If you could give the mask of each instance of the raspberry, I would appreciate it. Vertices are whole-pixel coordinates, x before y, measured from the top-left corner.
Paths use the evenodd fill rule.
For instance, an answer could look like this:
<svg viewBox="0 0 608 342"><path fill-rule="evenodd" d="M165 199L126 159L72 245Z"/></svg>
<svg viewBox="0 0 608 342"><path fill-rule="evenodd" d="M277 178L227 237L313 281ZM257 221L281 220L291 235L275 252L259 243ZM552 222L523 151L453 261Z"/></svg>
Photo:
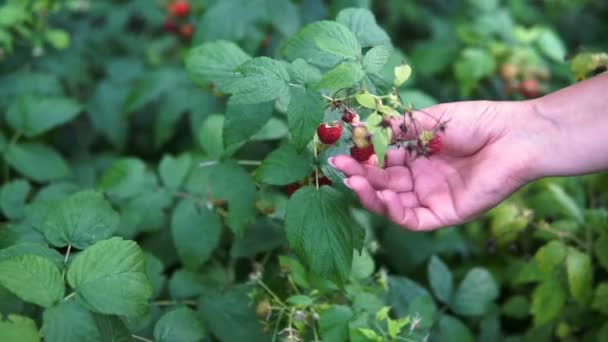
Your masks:
<svg viewBox="0 0 608 342"><path fill-rule="evenodd" d="M178 27L174 21L170 19L167 19L164 24L164 30L167 32L174 33L178 31Z"/></svg>
<svg viewBox="0 0 608 342"><path fill-rule="evenodd" d="M522 96L526 97L527 98L533 98L538 96L539 94L539 87L538 82L534 79L527 79L522 81L519 85L519 90Z"/></svg>
<svg viewBox="0 0 608 342"><path fill-rule="evenodd" d="M170 5L170 13L174 15L179 17L183 17L188 15L190 11L190 4L186 1L177 1Z"/></svg>
<svg viewBox="0 0 608 342"><path fill-rule="evenodd" d="M359 116L353 111L349 109L345 109L342 115L341 119L346 123L355 123L359 122Z"/></svg>
<svg viewBox="0 0 608 342"><path fill-rule="evenodd" d="M184 24L180 29L180 34L183 38L187 39L191 38L192 35L194 30L193 26L189 24Z"/></svg>
<svg viewBox="0 0 608 342"><path fill-rule="evenodd" d="M430 140L427 146L427 147L429 154L435 154L439 153L442 149L443 147L443 143L440 136L435 136L434 138Z"/></svg>
<svg viewBox="0 0 608 342"><path fill-rule="evenodd" d="M293 183L288 185L287 184L287 188L286 192L288 196L289 197L290 197L302 186L298 183Z"/></svg>
<svg viewBox="0 0 608 342"><path fill-rule="evenodd" d="M368 131L366 127L362 126L358 126L353 129L352 138L355 145L360 148L364 148L370 145L370 136Z"/></svg>
<svg viewBox="0 0 608 342"><path fill-rule="evenodd" d="M355 146L351 147L350 152L352 157L356 160L360 162L364 162L368 160L374 153L374 148L372 144L369 145L365 147L359 147Z"/></svg>
<svg viewBox="0 0 608 342"><path fill-rule="evenodd" d="M339 140L342 134L343 129L341 125L329 125L326 123L322 123L324 124L319 125L317 129L317 134L321 142L325 144L329 145L333 144Z"/></svg>
<svg viewBox="0 0 608 342"><path fill-rule="evenodd" d="M319 187L325 185L330 186L332 185L332 181L328 178L325 176L324 176L320 178L319 179L318 181Z"/></svg>

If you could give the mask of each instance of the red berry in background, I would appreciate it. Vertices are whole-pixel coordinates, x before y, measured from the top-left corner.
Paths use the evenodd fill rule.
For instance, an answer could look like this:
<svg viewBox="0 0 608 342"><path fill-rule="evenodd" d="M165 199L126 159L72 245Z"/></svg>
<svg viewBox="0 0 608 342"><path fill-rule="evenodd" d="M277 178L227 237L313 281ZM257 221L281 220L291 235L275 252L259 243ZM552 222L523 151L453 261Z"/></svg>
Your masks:
<svg viewBox="0 0 608 342"><path fill-rule="evenodd" d="M538 82L534 79L524 79L519 85L519 90L522 96L526 97L527 98L534 98L538 96L540 91Z"/></svg>
<svg viewBox="0 0 608 342"><path fill-rule="evenodd" d="M326 176L322 176L324 177L319 178L318 183L319 187L323 186L324 185L330 186L332 185L332 181L328 178Z"/></svg>
<svg viewBox="0 0 608 342"><path fill-rule="evenodd" d="M178 31L178 27L176 23L172 20L171 19L167 19L164 24L164 30L167 32L171 33L175 33Z"/></svg>
<svg viewBox="0 0 608 342"><path fill-rule="evenodd" d="M298 183L293 183L288 185L287 184L287 188L286 192L288 196L289 197L290 197L302 186Z"/></svg>
<svg viewBox="0 0 608 342"><path fill-rule="evenodd" d="M359 162L364 162L368 160L374 153L374 148L372 144L369 145L365 147L359 147L355 146L351 147L350 152L352 157Z"/></svg>
<svg viewBox="0 0 608 342"><path fill-rule="evenodd" d="M180 29L180 34L183 38L187 39L191 38L192 34L193 34L194 30L193 26L189 24L184 24Z"/></svg>
<svg viewBox="0 0 608 342"><path fill-rule="evenodd" d="M434 138L430 140L427 146L429 154L435 154L439 153L442 149L443 148L443 144L442 140L440 136L435 136Z"/></svg>
<svg viewBox="0 0 608 342"><path fill-rule="evenodd" d="M170 6L169 10L172 15L180 17L183 17L188 15L190 11L190 6L189 2L185 1L181 1L179 0L170 5Z"/></svg>
<svg viewBox="0 0 608 342"><path fill-rule="evenodd" d="M353 111L349 109L345 109L342 115L341 119L346 123L357 123L359 120L359 116Z"/></svg>
<svg viewBox="0 0 608 342"><path fill-rule="evenodd" d="M324 144L330 145L333 144L339 140L342 134L342 130L343 130L342 126L338 124L334 125L328 125L327 123L323 123L318 126L317 130L317 134L321 142Z"/></svg>

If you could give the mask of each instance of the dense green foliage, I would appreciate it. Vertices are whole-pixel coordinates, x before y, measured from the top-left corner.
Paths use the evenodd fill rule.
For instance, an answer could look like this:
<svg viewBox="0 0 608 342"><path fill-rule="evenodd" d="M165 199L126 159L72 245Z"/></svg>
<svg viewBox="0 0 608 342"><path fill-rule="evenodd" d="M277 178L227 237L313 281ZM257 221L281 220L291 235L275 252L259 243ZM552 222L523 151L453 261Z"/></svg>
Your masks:
<svg viewBox="0 0 608 342"><path fill-rule="evenodd" d="M603 70L608 63L606 39L608 7L603 1L529 1L283 0L192 0L186 15L172 15L171 1L6 0L0 7L0 105L3 115L0 131L3 166L0 209L4 218L0 232L0 341L274 341L474 341L608 340L608 177L604 174L564 179L544 179L526 187L473 223L429 233L412 233L362 209L341 181L343 176L326 163L329 156L350 152L351 132L347 130L334 146L320 145L315 134L318 124L341 118L329 99L350 93L362 120L371 121L440 102L470 99L520 99L538 96ZM380 158L386 150L391 130L377 129L372 141ZM569 64L565 56L586 50Z"/></svg>

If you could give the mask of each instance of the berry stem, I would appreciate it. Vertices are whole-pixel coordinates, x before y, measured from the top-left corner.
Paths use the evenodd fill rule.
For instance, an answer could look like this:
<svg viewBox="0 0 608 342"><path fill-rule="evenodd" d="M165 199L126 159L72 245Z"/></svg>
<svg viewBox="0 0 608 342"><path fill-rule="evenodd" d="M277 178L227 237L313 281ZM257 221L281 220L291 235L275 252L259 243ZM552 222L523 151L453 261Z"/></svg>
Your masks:
<svg viewBox="0 0 608 342"><path fill-rule="evenodd" d="M317 144L318 144L317 138L316 134L313 138L313 151L315 160L317 160L318 156ZM316 189L319 189L319 174L318 165L315 164L315 181Z"/></svg>

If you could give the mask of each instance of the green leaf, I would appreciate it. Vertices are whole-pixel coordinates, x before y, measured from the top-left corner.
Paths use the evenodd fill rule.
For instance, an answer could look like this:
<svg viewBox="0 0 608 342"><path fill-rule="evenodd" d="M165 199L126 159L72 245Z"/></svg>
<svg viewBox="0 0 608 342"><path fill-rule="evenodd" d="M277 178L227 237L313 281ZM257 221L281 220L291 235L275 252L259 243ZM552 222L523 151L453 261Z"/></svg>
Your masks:
<svg viewBox="0 0 608 342"><path fill-rule="evenodd" d="M291 87L291 99L287 111L288 127L291 134L292 140L297 149L301 150L306 147L313 138L317 128L324 116L325 104L322 98L317 92L313 92L297 87Z"/></svg>
<svg viewBox="0 0 608 342"><path fill-rule="evenodd" d="M172 68L155 68L145 73L144 75L131 90L126 100L124 110L127 113L135 112L141 109L146 105L158 98L163 94L175 88L183 75L181 70Z"/></svg>
<svg viewBox="0 0 608 342"><path fill-rule="evenodd" d="M244 104L238 103L233 96L228 101L225 118L223 125L223 132L224 146L228 148L241 143L249 139L263 128L267 124L271 117L273 112L273 101L251 104Z"/></svg>
<svg viewBox="0 0 608 342"><path fill-rule="evenodd" d="M31 242L20 242L6 248L0 249L0 262L16 256L24 256L26 255L39 256L51 261L60 269L64 266L64 256L62 255L54 249L49 248L46 244Z"/></svg>
<svg viewBox="0 0 608 342"><path fill-rule="evenodd" d="M313 169L313 156L307 149L299 153L293 144L284 144L272 152L267 156L259 167L256 172L256 179L261 182L272 185L286 185L303 179L311 173Z"/></svg>
<svg viewBox="0 0 608 342"><path fill-rule="evenodd" d="M225 153L224 144L224 138L222 128L224 125L225 117L219 114L211 114L206 118L198 130L197 135L198 142L209 157L214 159L218 159Z"/></svg>
<svg viewBox="0 0 608 342"><path fill-rule="evenodd" d="M301 307L307 307L313 304L314 303L313 299L308 296L302 295L292 295L286 299L286 302L293 305Z"/></svg>
<svg viewBox="0 0 608 342"><path fill-rule="evenodd" d="M9 314L7 320L0 320L0 341L38 342L41 340L35 322L30 318L14 314Z"/></svg>
<svg viewBox="0 0 608 342"><path fill-rule="evenodd" d="M46 40L56 49L62 50L66 48L70 45L70 37L69 33L61 29L46 29L44 33Z"/></svg>
<svg viewBox="0 0 608 342"><path fill-rule="evenodd" d="M332 91L337 91L344 88L348 88L352 87L363 78L365 74L359 62L346 62L340 64L323 75L321 79L315 88L318 89L326 89Z"/></svg>
<svg viewBox="0 0 608 342"><path fill-rule="evenodd" d="M300 27L300 15L298 6L290 1L280 0L265 0L266 10L269 13L280 13L280 15L270 15L271 22L274 28L284 36L289 37L295 34Z"/></svg>
<svg viewBox="0 0 608 342"><path fill-rule="evenodd" d="M229 86L228 91L233 94L233 99L234 103L249 104L261 103L275 100L278 98L287 94L289 90L289 75L283 64L268 57L257 57L246 62L237 68L237 72L240 76Z"/></svg>
<svg viewBox="0 0 608 342"><path fill-rule="evenodd" d="M570 195L566 193L562 187L554 183L548 183L547 187L550 193L556 202L567 216L575 220L581 224L584 220L584 216L582 210L575 201Z"/></svg>
<svg viewBox="0 0 608 342"><path fill-rule="evenodd" d="M592 303L592 308L604 314L608 314L608 282L603 282L598 284L595 290Z"/></svg>
<svg viewBox="0 0 608 342"><path fill-rule="evenodd" d="M364 70L368 73L377 73L381 72L388 61L391 55L393 48L389 46L380 45L382 46L377 46L369 50L365 55L363 59L363 66Z"/></svg>
<svg viewBox="0 0 608 342"><path fill-rule="evenodd" d="M76 292L77 297L92 310L100 313L131 316L138 316L143 314L148 310L149 300L153 291L145 271L144 256L138 245L134 242L115 237L107 240L103 240L86 249L75 257L70 266L67 273L67 281Z"/></svg>
<svg viewBox="0 0 608 342"><path fill-rule="evenodd" d="M562 311L562 309L567 299L565 291L556 278L548 278L538 285L535 289L532 295L532 299L531 312L534 317L534 326L540 326L553 320L558 317Z"/></svg>
<svg viewBox="0 0 608 342"><path fill-rule="evenodd" d="M153 298L159 297L158 296L164 288L167 278L164 274L164 267L163 263L160 259L150 253L144 252L145 261L145 265L146 273L153 287Z"/></svg>
<svg viewBox="0 0 608 342"><path fill-rule="evenodd" d="M446 341L473 342L474 340L473 335L467 326L458 319L454 317L447 315L442 315L439 320L437 327L436 341Z"/></svg>
<svg viewBox="0 0 608 342"><path fill-rule="evenodd" d="M461 283L450 304L453 310L460 315L469 316L479 316L485 313L490 303L497 298L499 293L497 284L489 272L485 269L476 267L470 270Z"/></svg>
<svg viewBox="0 0 608 342"><path fill-rule="evenodd" d="M132 342L133 339L131 334L123 322L119 317L115 316L104 315L98 314L94 314L95 323L100 334L100 341L123 342Z"/></svg>
<svg viewBox="0 0 608 342"><path fill-rule="evenodd" d="M262 342L270 340L269 336L262 333L262 328L258 321L252 301L248 295L250 289L246 287L238 287L222 293L210 290L205 292L201 297L198 308L201 315L206 325L217 338L221 341L231 342L252 341L258 341Z"/></svg>
<svg viewBox="0 0 608 342"><path fill-rule="evenodd" d="M240 41L247 42L247 35L256 30L255 24L262 20L267 21L266 14L266 9L263 3L246 0L233 0L229 1L218 1L211 3L206 3L205 10L200 21L197 26L198 28L195 37L195 41L211 41L221 39L232 41ZM229 18L238 18L238 20L226 20Z"/></svg>
<svg viewBox="0 0 608 342"><path fill-rule="evenodd" d="M206 207L197 207L197 204L192 200L187 199L180 202L174 210L171 222L171 229L174 242L179 256L182 262L187 268L195 270L208 260L214 250L218 245L222 230L221 222L217 214Z"/></svg>
<svg viewBox="0 0 608 342"><path fill-rule="evenodd" d="M452 295L453 289L453 277L451 272L448 267L444 264L442 260L436 256L433 256L430 260L428 265L427 272L429 277L429 281L435 295L440 301L445 303L449 303Z"/></svg>
<svg viewBox="0 0 608 342"><path fill-rule="evenodd" d="M2 213L8 218L12 220L16 220L22 218L24 214L25 203L31 188L30 184L26 180L18 179L4 184L0 190L0 208L2 209Z"/></svg>
<svg viewBox="0 0 608 342"><path fill-rule="evenodd" d="M548 57L559 63L563 63L566 56L566 47L559 35L549 28L545 28L542 32L537 39L537 44L541 51L543 53Z"/></svg>
<svg viewBox="0 0 608 342"><path fill-rule="evenodd" d="M124 198L131 197L141 192L145 185L145 165L140 159L134 158L122 158L114 161L97 182L97 187L101 190L106 191L109 195Z"/></svg>
<svg viewBox="0 0 608 342"><path fill-rule="evenodd" d="M190 76L199 84L203 84L212 83L223 91L238 77L234 70L239 66L252 58L242 50L236 44L226 41L217 41L203 44L191 50L186 58L186 68Z"/></svg>
<svg viewBox="0 0 608 342"><path fill-rule="evenodd" d="M321 336L324 341L347 341L349 334L349 323L354 316L353 312L349 307L342 305L333 305L321 313L319 320L320 332Z"/></svg>
<svg viewBox="0 0 608 342"><path fill-rule="evenodd" d="M43 314L43 324L41 331L46 341L51 342L95 342L100 341L100 335L95 322L93 315L79 304L75 300L61 301L58 305L46 309Z"/></svg>
<svg viewBox="0 0 608 342"><path fill-rule="evenodd" d="M411 67L409 65L405 64L404 65L400 65L394 68L394 86L399 87L409 79L411 75L412 71Z"/></svg>
<svg viewBox="0 0 608 342"><path fill-rule="evenodd" d="M228 161L212 166L210 177L213 181L209 186L211 191L212 198L218 200L226 200L228 203L228 224L232 231L238 236L242 236L246 225L253 219L256 213L255 205L256 193L256 189L254 181L250 174L244 169L233 161Z"/></svg>
<svg viewBox="0 0 608 342"><path fill-rule="evenodd" d="M286 43L282 50L282 54L290 61L300 58L311 64L326 67L330 67L334 66L345 58L352 59L358 58L361 54L361 47L355 35L343 25L332 21L320 21L308 25L301 30Z"/></svg>
<svg viewBox="0 0 608 342"><path fill-rule="evenodd" d="M362 47L369 47L383 45L391 46L390 38L386 32L378 25L372 12L366 9L360 8L349 8L341 11L337 16L336 21L349 28L356 36L359 42Z"/></svg>
<svg viewBox="0 0 608 342"><path fill-rule="evenodd" d="M518 319L522 319L526 317L530 314L530 303L526 296L520 295L516 295L511 297L503 304L502 308L502 312L505 316L514 318Z"/></svg>
<svg viewBox="0 0 608 342"><path fill-rule="evenodd" d="M192 165L192 156L186 153L174 158L172 155L164 155L159 165L159 175L163 183L168 189L175 190L179 189L183 183Z"/></svg>
<svg viewBox="0 0 608 342"><path fill-rule="evenodd" d="M434 324L438 310L436 306L435 302L433 298L429 296L419 296L413 300L409 306L408 311L408 316L410 317L419 318L418 328L423 329L429 328Z"/></svg>
<svg viewBox="0 0 608 342"><path fill-rule="evenodd" d="M46 182L65 179L71 176L71 171L68 165L61 155L54 149L46 145L35 143L22 143L18 144L10 144L4 156L9 165L26 177L38 182Z"/></svg>
<svg viewBox="0 0 608 342"><path fill-rule="evenodd" d="M303 85L308 86L316 84L321 78L321 73L319 69L309 64L304 60L298 58L292 62L288 70L295 81Z"/></svg>
<svg viewBox="0 0 608 342"><path fill-rule="evenodd" d="M115 146L119 147L123 146L127 138L128 126L128 121L124 111L124 105L129 94L130 87L130 83L122 83L105 80L98 84L88 102L86 114L90 119L96 131L99 132Z"/></svg>
<svg viewBox="0 0 608 342"><path fill-rule="evenodd" d="M361 253L359 253L356 251L353 252L353 260L351 274L355 279L366 279L370 277L374 272L375 264L373 259L367 250L363 249Z"/></svg>
<svg viewBox="0 0 608 342"><path fill-rule="evenodd" d="M102 194L91 190L87 190L74 194L51 207L42 227L42 231L49 242L56 247L63 247L70 244L79 249L83 249L91 245L100 240L107 239L117 230L120 218L118 214L104 198Z"/></svg>
<svg viewBox="0 0 608 342"><path fill-rule="evenodd" d="M64 294L64 283L59 268L50 260L40 256L34 255L22 255L13 257L0 261L0 284L23 300L29 302L45 307L49 307L62 298Z"/></svg>
<svg viewBox="0 0 608 342"><path fill-rule="evenodd" d="M251 138L252 141L259 141L278 140L283 138L287 136L288 130L287 123L283 120L275 117L271 117L269 121L255 134Z"/></svg>
<svg viewBox="0 0 608 342"><path fill-rule="evenodd" d="M377 108L378 104L374 95L368 92L364 91L364 92L356 94L355 98L359 104L366 108L375 110Z"/></svg>
<svg viewBox="0 0 608 342"><path fill-rule="evenodd" d="M299 257L303 259L313 272L323 277L327 277L343 281L349 276L352 264L353 250L362 248L364 237L364 231L352 217L348 209L344 195L330 187L322 187L318 189L311 187L305 187L296 192L291 198L288 203L285 216L285 223L286 235L290 246Z"/></svg>
<svg viewBox="0 0 608 342"><path fill-rule="evenodd" d="M269 252L283 245L285 241L283 226L279 224L274 220L266 218L257 221L248 228L242 238L236 238L233 242L230 251L230 255L234 258L253 257L257 254L263 252Z"/></svg>
<svg viewBox="0 0 608 342"><path fill-rule="evenodd" d="M570 292L572 296L581 306L585 306L588 302L592 295L592 268L590 256L573 247L569 247L568 250L566 260L566 267Z"/></svg>
<svg viewBox="0 0 608 342"><path fill-rule="evenodd" d="M46 132L73 119L80 113L82 108L80 104L69 98L58 97L44 98L39 98L31 96L24 96L18 98L8 110L6 117L8 124L16 131L22 132L28 137L33 137Z"/></svg>
<svg viewBox="0 0 608 342"><path fill-rule="evenodd" d="M566 257L566 247L561 241L557 240L553 240L546 244L537 251L534 257L537 262L540 269L543 273L548 274L552 273L557 266L561 265Z"/></svg>
<svg viewBox="0 0 608 342"><path fill-rule="evenodd" d="M479 81L484 77L490 75L494 72L496 65L494 58L488 51L478 48L471 47L462 50L461 54L458 59L454 64L454 71L456 79L460 82L460 91L462 96L469 96Z"/></svg>
<svg viewBox="0 0 608 342"><path fill-rule="evenodd" d="M418 90L408 89L402 89L399 93L404 102L406 106L410 105L415 108L427 108L432 106L438 103L437 100L426 93Z"/></svg>
<svg viewBox="0 0 608 342"><path fill-rule="evenodd" d="M595 242L594 247L594 251L597 258L601 266L606 270L608 270L608 235L604 234L602 234Z"/></svg>
<svg viewBox="0 0 608 342"><path fill-rule="evenodd" d="M408 314L408 309L415 300L420 297L432 297L428 290L417 283L407 278L398 276L390 276L388 280L389 293L387 299L387 304L391 305L396 315L401 316Z"/></svg>
<svg viewBox="0 0 608 342"><path fill-rule="evenodd" d="M183 307L170 311L163 315L156 324L154 330L154 340L160 342L182 342L199 341L203 339L206 334L204 326L197 316L195 312L188 308Z"/></svg>

